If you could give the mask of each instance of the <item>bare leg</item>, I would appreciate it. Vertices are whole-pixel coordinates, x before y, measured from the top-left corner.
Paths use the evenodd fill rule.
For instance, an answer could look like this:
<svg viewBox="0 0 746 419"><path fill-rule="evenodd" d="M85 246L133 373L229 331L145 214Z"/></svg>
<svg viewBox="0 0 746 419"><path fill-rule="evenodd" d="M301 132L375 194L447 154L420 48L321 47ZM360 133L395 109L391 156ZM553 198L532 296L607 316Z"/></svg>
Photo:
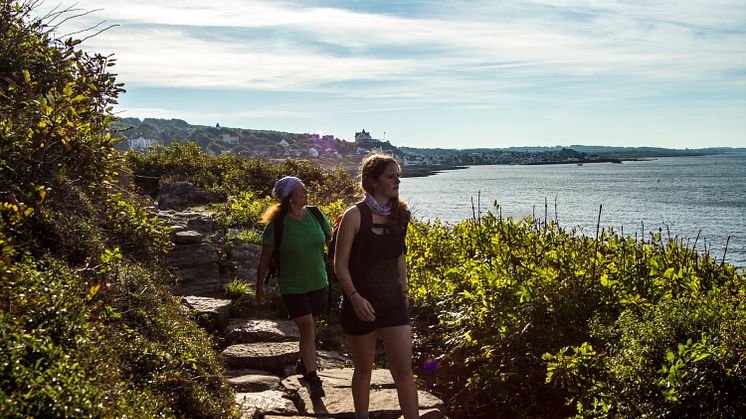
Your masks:
<svg viewBox="0 0 746 419"><path fill-rule="evenodd" d="M350 347L354 366L354 371L352 379L352 389L355 412L358 417L367 417L369 407L370 385L374 359L377 335L375 331L365 335L347 335L348 343Z"/></svg>
<svg viewBox="0 0 746 419"><path fill-rule="evenodd" d="M293 319L299 331L300 337L299 347L301 358L307 372L315 371L316 369L315 329L316 319L310 314L302 316Z"/></svg>
<svg viewBox="0 0 746 419"><path fill-rule="evenodd" d="M385 348L391 374L396 384L400 407L403 415L405 419L415 418L419 418L419 406L417 389L413 378L412 363L412 348L411 325L379 328Z"/></svg>

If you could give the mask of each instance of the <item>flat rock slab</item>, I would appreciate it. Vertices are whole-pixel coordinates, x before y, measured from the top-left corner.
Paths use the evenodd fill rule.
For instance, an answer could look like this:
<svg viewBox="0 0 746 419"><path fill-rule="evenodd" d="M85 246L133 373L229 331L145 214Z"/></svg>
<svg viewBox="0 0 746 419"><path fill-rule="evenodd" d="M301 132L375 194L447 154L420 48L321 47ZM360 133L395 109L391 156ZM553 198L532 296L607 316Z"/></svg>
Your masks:
<svg viewBox="0 0 746 419"><path fill-rule="evenodd" d="M240 318L234 318L229 320L225 335L226 342L230 345L232 344L262 342L298 342L300 337L295 322L288 320L244 319Z"/></svg>
<svg viewBox="0 0 746 419"><path fill-rule="evenodd" d="M348 361L351 363L350 359L345 355L339 352L322 350L317 350L317 356L319 367L322 369L339 369L343 368L348 365Z"/></svg>
<svg viewBox="0 0 746 419"><path fill-rule="evenodd" d="M182 268L219 262L219 256L215 247L209 244L197 243L199 244L184 244L173 247L168 254L163 257L164 262L171 266Z"/></svg>
<svg viewBox="0 0 746 419"><path fill-rule="evenodd" d="M228 370L226 373L228 383L238 392L260 392L270 390L278 390L281 386L281 378L268 372L248 369L243 369L239 370Z"/></svg>
<svg viewBox="0 0 746 419"><path fill-rule="evenodd" d="M185 305L196 312L198 321L203 327L209 331L219 332L223 330L228 322L231 300L196 296L185 296L184 301Z"/></svg>
<svg viewBox="0 0 746 419"><path fill-rule="evenodd" d="M324 370L340 369L348 366L351 361L347 356L339 352L333 351L317 350L317 365L319 373ZM283 376L286 377L296 374L295 364L285 366Z"/></svg>
<svg viewBox="0 0 746 419"><path fill-rule="evenodd" d="M354 417L354 405L350 388L324 386L326 396L320 400L312 401L306 387L302 387L297 393L296 405L301 414L317 416L346 417ZM395 389L371 389L370 396L369 412L371 418L386 419L395 419L401 416L397 393ZM443 406L443 402L435 396L423 391L418 391L419 406L420 410L440 410Z"/></svg>
<svg viewBox="0 0 746 419"><path fill-rule="evenodd" d="M422 419L445 419L446 417L443 412L439 409L428 409L426 410L420 410L419 413L419 418ZM404 419L404 417L400 415L399 419Z"/></svg>
<svg viewBox="0 0 746 419"><path fill-rule="evenodd" d="M267 414L274 414L283 416L296 415L299 413L292 400L286 397L284 392L273 390L254 393L237 393L235 399L240 406L242 418L247 418L262 417Z"/></svg>
<svg viewBox="0 0 746 419"><path fill-rule="evenodd" d="M297 342L265 342L263 343L248 343L232 345L225 349L222 353L226 360L228 367L236 369L251 369L269 371L278 374L282 374L285 365L294 364L299 356L299 347Z"/></svg>
<svg viewBox="0 0 746 419"><path fill-rule="evenodd" d="M329 369L319 370L318 374L322 381L325 388L351 388L351 381L354 370L353 368L338 368L336 369ZM389 370L385 369L374 369L372 372L371 383L371 387L376 388L386 388L391 389L395 388L395 384ZM300 383L301 375L294 375L288 377L282 381L282 386L286 389L292 392L297 391L304 386Z"/></svg>
<svg viewBox="0 0 746 419"><path fill-rule="evenodd" d="M205 235L201 233L194 230L182 230L172 232L171 238L174 244L178 245L189 244L196 244L200 243L205 239Z"/></svg>

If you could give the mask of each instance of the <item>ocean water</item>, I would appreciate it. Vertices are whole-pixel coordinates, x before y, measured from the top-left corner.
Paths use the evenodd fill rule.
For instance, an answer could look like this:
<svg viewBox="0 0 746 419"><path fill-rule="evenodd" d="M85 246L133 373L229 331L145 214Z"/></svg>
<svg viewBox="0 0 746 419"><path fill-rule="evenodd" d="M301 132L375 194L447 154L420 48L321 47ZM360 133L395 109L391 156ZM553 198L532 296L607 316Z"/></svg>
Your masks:
<svg viewBox="0 0 746 419"><path fill-rule="evenodd" d="M644 161L574 165L516 166L506 165L476 166L421 178L403 178L400 187L400 196L409 202L415 218L455 222L473 217L474 212L496 212L492 202L498 202L503 217L523 218L527 216L556 219L564 226L577 228L584 234L594 237L600 211L601 227L612 227L618 232L639 237L644 230L646 238L661 227L664 235L689 240L690 246L699 234L697 249L702 251L706 245L711 257L722 261L728 239L726 261L742 269L746 268L746 153L695 157L673 157Z"/></svg>

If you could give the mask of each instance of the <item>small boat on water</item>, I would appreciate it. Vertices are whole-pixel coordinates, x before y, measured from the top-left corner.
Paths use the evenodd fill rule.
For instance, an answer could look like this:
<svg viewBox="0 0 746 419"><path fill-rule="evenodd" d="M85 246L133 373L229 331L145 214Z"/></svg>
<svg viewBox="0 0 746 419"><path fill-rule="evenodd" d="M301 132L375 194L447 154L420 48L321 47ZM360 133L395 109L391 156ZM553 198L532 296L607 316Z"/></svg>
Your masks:
<svg viewBox="0 0 746 419"><path fill-rule="evenodd" d="M584 164L582 163L577 163L577 166L581 166Z"/></svg>

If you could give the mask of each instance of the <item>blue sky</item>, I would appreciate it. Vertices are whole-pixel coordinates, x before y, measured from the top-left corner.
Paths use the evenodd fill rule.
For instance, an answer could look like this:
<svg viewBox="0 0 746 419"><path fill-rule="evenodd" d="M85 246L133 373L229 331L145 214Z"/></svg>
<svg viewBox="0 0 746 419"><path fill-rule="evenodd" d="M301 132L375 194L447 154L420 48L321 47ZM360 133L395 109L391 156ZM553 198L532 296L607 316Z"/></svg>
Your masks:
<svg viewBox="0 0 746 419"><path fill-rule="evenodd" d="M352 141L355 131L366 130L399 146L459 148L568 145L572 144L690 148L717 146L746 147L746 2L740 0L582 1L578 0L400 1L203 1L81 0L60 5L93 12L64 23L57 31L59 35L103 23L119 25L83 42L84 49L114 56L118 63L113 69L128 90L119 99L120 116L178 118L196 124L328 134ZM36 10L39 16L60 3L48 1Z"/></svg>

